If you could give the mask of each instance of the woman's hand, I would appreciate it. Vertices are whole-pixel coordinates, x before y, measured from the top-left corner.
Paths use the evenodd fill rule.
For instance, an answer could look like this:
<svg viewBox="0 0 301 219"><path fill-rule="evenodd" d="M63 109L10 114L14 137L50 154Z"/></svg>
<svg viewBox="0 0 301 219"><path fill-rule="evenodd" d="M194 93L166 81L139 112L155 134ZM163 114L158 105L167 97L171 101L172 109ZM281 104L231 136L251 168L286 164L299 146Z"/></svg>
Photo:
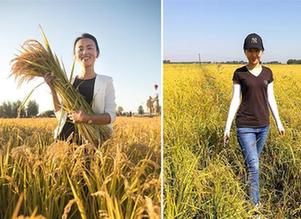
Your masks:
<svg viewBox="0 0 301 219"><path fill-rule="evenodd" d="M285 135L285 130L281 124L278 128L278 131L280 135Z"/></svg>
<svg viewBox="0 0 301 219"><path fill-rule="evenodd" d="M89 118L89 117L84 111L80 110L76 111L75 111L68 114L69 119L72 120L73 123L84 123L88 122Z"/></svg>
<svg viewBox="0 0 301 219"><path fill-rule="evenodd" d="M224 145L225 145L229 143L230 135L230 131L225 131L224 134Z"/></svg>

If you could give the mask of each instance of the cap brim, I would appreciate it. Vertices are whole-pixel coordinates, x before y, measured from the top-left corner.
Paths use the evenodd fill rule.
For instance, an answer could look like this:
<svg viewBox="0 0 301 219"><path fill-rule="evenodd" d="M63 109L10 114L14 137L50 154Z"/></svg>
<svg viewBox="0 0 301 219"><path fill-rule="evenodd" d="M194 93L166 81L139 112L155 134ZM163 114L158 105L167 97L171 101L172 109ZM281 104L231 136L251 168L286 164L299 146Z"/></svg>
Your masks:
<svg viewBox="0 0 301 219"><path fill-rule="evenodd" d="M252 46L248 46L244 47L244 50L253 49L254 49L264 50L264 48L259 45L250 45Z"/></svg>

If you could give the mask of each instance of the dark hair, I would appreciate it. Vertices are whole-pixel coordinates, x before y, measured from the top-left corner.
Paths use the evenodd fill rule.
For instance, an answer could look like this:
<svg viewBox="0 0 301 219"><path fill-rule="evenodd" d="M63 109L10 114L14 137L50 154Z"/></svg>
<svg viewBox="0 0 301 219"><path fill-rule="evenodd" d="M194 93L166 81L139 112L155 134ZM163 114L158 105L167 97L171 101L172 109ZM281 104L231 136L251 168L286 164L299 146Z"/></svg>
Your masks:
<svg viewBox="0 0 301 219"><path fill-rule="evenodd" d="M97 42L96 38L92 35L88 33L84 33L82 34L78 37L76 38L74 42L73 52L75 55L75 47L77 42L82 39L87 38L93 40L96 46L97 54L98 52L97 56L98 56L100 51L99 50L98 42Z"/></svg>

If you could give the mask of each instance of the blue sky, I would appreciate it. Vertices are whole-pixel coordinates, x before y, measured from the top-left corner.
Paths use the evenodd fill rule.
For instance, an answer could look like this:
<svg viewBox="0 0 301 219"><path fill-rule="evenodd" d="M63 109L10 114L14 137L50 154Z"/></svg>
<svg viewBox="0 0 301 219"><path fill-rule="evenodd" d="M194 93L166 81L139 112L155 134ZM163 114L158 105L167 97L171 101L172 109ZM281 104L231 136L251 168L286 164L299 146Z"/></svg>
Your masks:
<svg viewBox="0 0 301 219"><path fill-rule="evenodd" d="M161 79L160 14L160 0L118 0L94 1L90 0L60 1L56 0L28 1L1 1L0 2L0 26L1 30L0 45L0 103L9 100L14 101L18 99L22 100L41 79L36 80L18 89L13 78L8 78L10 71L10 62L20 45L27 39L31 38L42 40L38 25L41 24L55 53L63 60L65 66L69 71L73 58L73 43L76 37L85 32L91 33L97 38L100 48L100 58L96 61L95 72L113 77L116 94L116 102L126 110L137 111L138 106L146 103L146 99L154 93L153 84L161 84ZM31 96L40 104L40 111L53 109L49 88L44 84ZM77 65L76 71L80 70Z"/></svg>
<svg viewBox="0 0 301 219"><path fill-rule="evenodd" d="M164 38L163 42L164 46L163 58L175 61L197 61L199 52L203 61L246 60L242 48L244 38L250 33L255 32L262 36L265 48L263 61L268 61L277 60L285 63L289 58L301 59L301 42L300 44L301 30L300 26L301 18L301 1L295 0L284 0L280 1L262 0L190 0L183 1L176 0L165 0L163 5L164 15L164 29L163 27Z"/></svg>

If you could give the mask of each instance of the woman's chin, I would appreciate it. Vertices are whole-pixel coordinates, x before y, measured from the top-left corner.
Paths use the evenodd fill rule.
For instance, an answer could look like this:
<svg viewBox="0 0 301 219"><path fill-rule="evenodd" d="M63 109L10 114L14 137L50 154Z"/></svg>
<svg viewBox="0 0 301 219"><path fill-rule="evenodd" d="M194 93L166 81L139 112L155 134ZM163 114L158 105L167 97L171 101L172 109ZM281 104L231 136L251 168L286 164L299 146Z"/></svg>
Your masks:
<svg viewBox="0 0 301 219"><path fill-rule="evenodd" d="M81 66L85 68L86 68L90 67L94 65L94 62L85 62L81 63Z"/></svg>
<svg viewBox="0 0 301 219"><path fill-rule="evenodd" d="M261 62L257 60L255 61L254 61L249 62L253 65L256 65Z"/></svg>

